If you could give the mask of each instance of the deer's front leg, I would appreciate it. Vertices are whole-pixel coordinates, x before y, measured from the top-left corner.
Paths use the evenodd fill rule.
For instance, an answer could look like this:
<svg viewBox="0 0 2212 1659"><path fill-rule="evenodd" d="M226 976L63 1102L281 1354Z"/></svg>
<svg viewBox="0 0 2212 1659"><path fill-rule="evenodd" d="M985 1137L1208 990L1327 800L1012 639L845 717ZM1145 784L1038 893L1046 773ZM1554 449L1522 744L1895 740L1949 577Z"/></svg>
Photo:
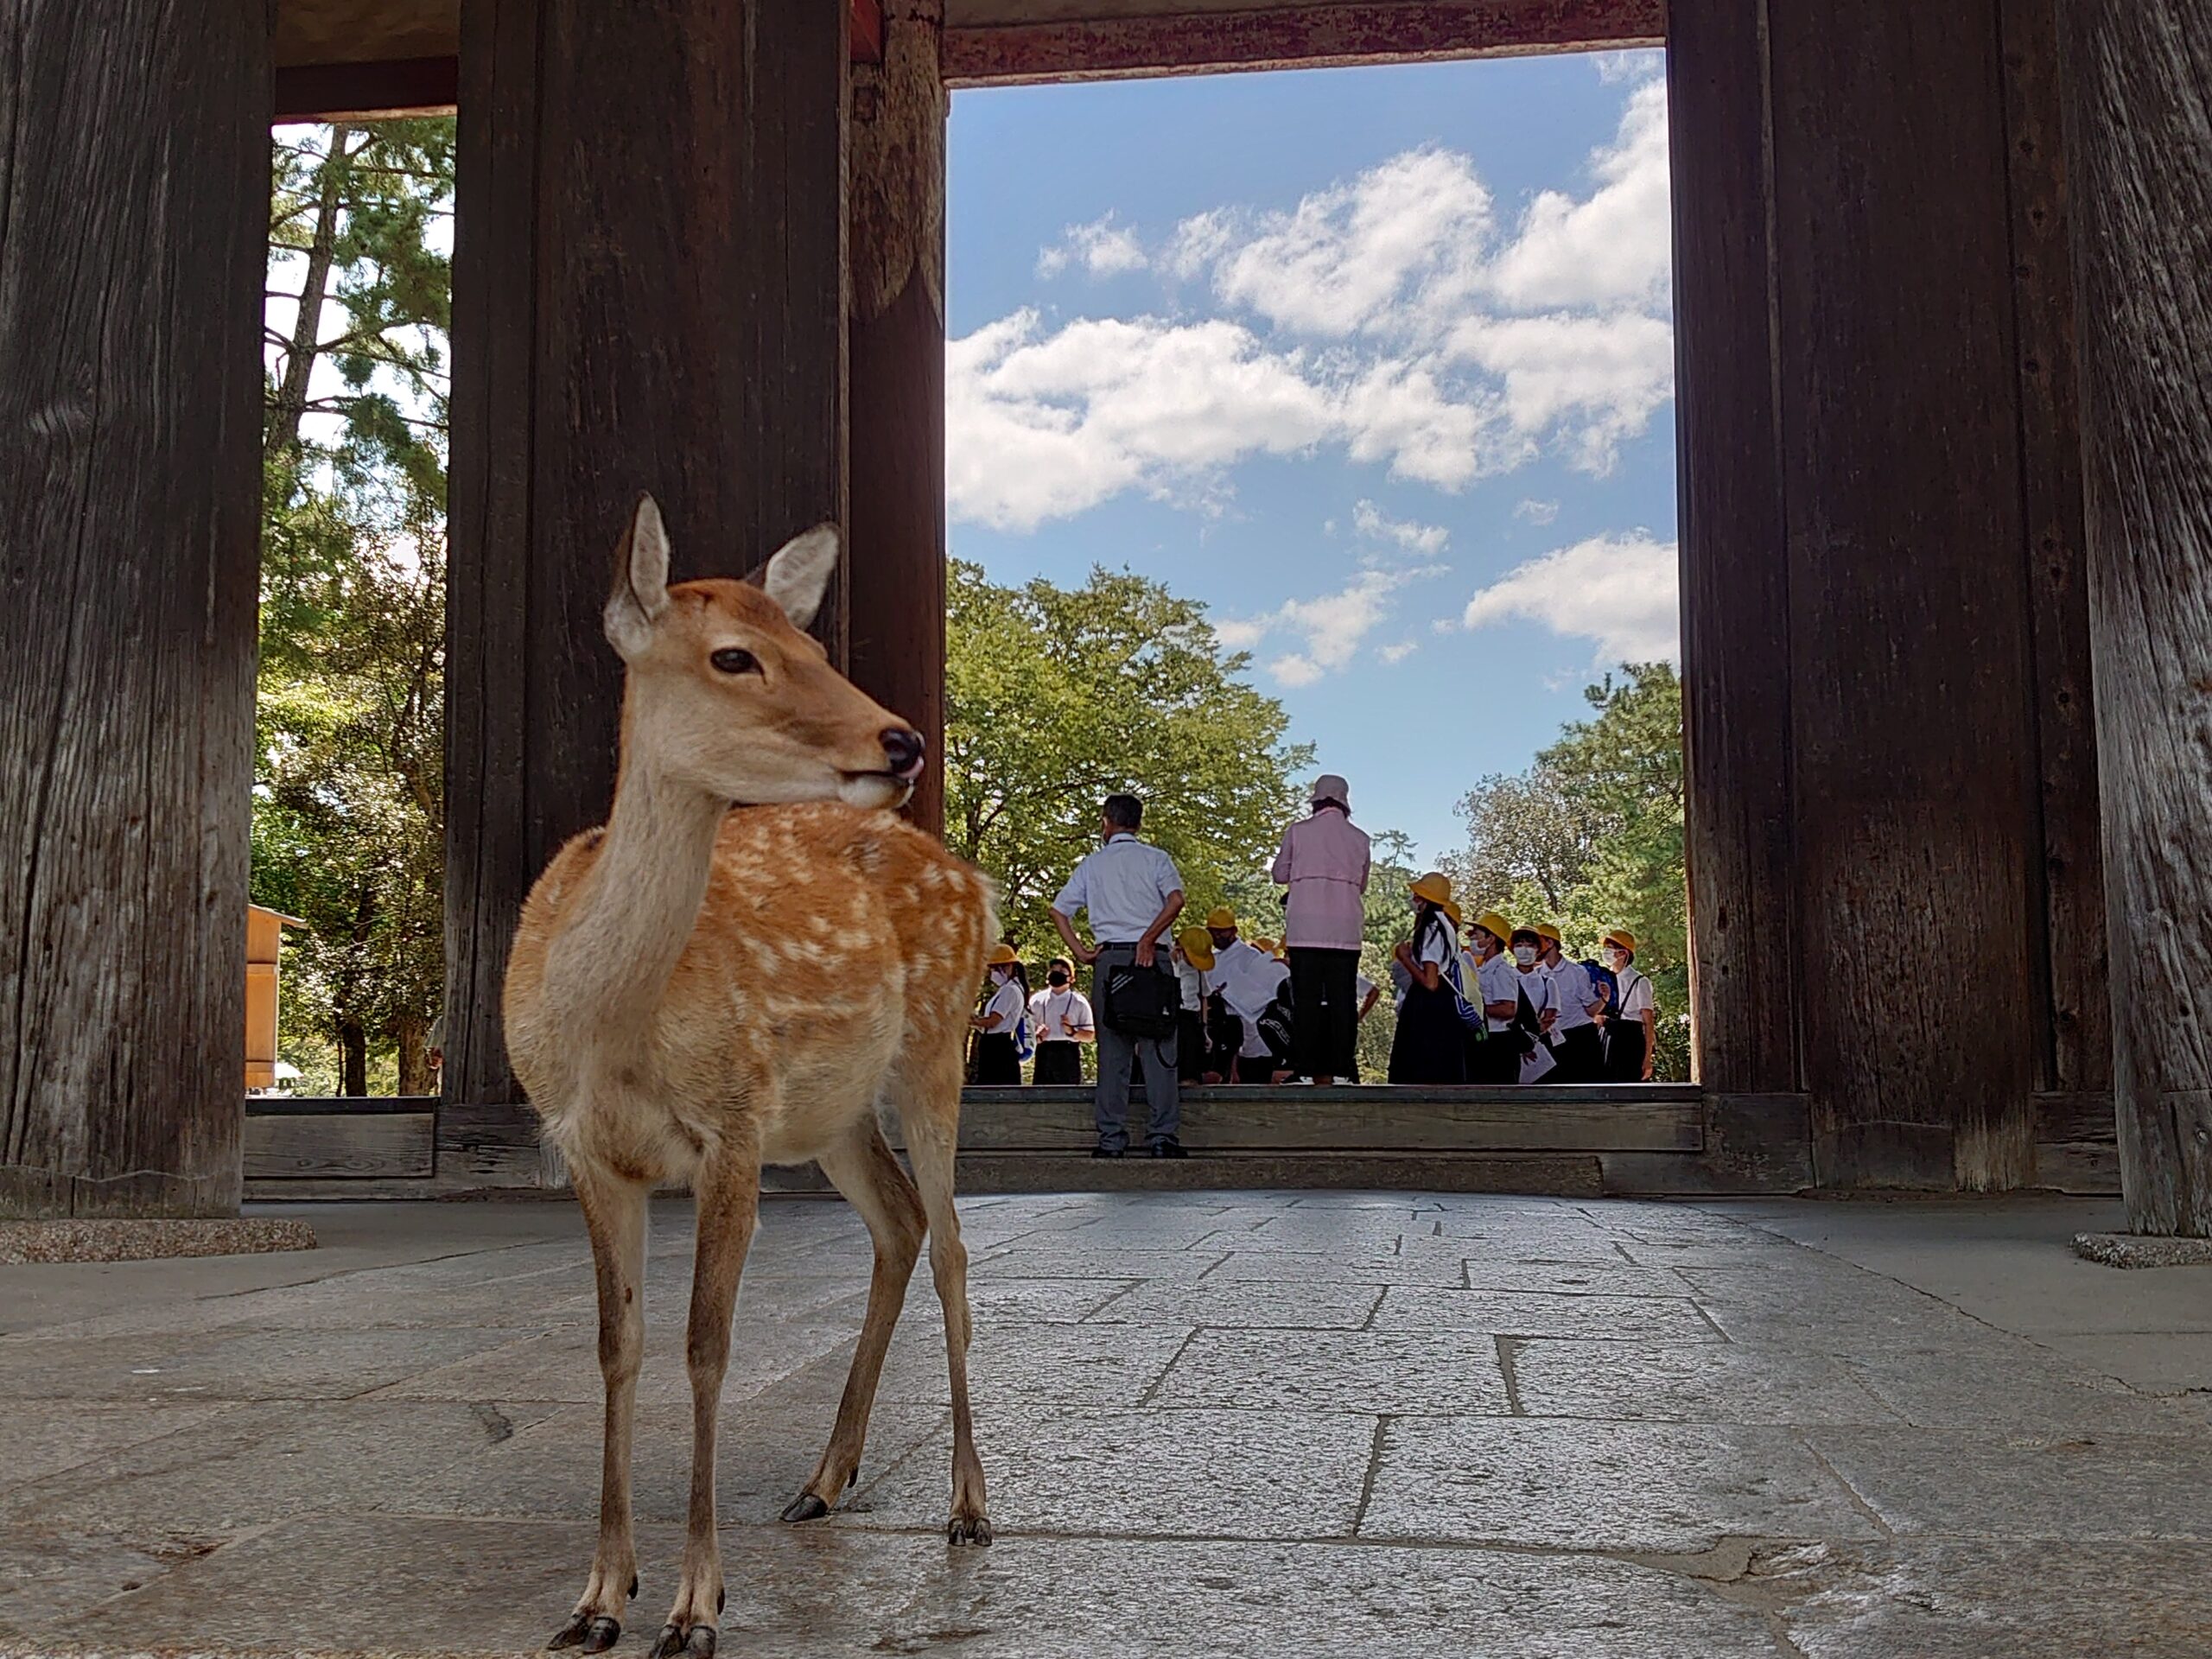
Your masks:
<svg viewBox="0 0 2212 1659"><path fill-rule="evenodd" d="M550 1640L550 1648L580 1647L587 1654L603 1652L619 1639L622 1613L638 1586L632 1528L630 1477L635 1389L643 1346L643 1281L648 1192L645 1185L582 1170L574 1179L593 1249L599 1314L598 1351L606 1395L600 1534L592 1572L570 1621Z"/></svg>
<svg viewBox="0 0 2212 1659"><path fill-rule="evenodd" d="M730 1344L734 1307L741 1272L757 1218L760 1168L757 1148L747 1142L710 1149L694 1183L698 1216L695 1268L687 1334L687 1360L694 1405L693 1464L682 1576L671 1611L653 1649L654 1659L683 1655L705 1659L715 1653L718 1622L724 1599L716 1525L715 1446L718 1410Z"/></svg>

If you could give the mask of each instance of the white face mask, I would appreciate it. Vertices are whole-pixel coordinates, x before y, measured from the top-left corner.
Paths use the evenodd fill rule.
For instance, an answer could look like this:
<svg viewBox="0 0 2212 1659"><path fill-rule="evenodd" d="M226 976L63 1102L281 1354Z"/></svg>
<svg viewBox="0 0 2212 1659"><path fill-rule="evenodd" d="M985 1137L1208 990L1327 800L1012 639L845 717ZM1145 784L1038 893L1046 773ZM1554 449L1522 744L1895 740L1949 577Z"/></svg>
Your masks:
<svg viewBox="0 0 2212 1659"><path fill-rule="evenodd" d="M1625 957L1617 950L1609 950L1605 953L1604 959L1607 966L1615 972L1618 972L1625 964Z"/></svg>
<svg viewBox="0 0 2212 1659"><path fill-rule="evenodd" d="M1528 946L1516 946L1513 953L1516 962L1523 966L1533 965L1536 960L1538 952L1535 947Z"/></svg>

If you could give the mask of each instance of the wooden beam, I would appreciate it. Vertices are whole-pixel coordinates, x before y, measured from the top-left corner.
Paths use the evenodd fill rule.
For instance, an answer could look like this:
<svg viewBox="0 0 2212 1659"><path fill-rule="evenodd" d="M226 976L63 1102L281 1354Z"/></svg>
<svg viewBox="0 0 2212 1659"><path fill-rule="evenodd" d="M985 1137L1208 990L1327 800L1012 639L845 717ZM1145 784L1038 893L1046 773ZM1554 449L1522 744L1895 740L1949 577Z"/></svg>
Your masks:
<svg viewBox="0 0 2212 1659"><path fill-rule="evenodd" d="M598 0L468 0L464 8L454 319L452 522L448 625L448 1020L439 1172L512 1168L536 1157L536 1126L508 1072L499 1014L507 945L527 887L567 837L604 818L611 798L621 677L601 620L614 547L640 490L654 493L668 519L678 578L745 573L795 533L826 518L844 523L846 9L766 0L675 0L649 8L610 8ZM815 628L836 661L845 658L843 582L836 580ZM683 64L687 85L714 95L670 96L669 65Z"/></svg>
<svg viewBox="0 0 2212 1659"><path fill-rule="evenodd" d="M2212 67L2199 6L2187 0L2075 0L2063 8L2074 256L2081 315L2094 321L2081 339L2088 558L2097 728L2102 779L2119 1163L2132 1228L2141 1233L2212 1236L2212 1033L2200 1006L2212 976L2212 479L2204 461L2212 451L2212 312L2205 284L2205 226L2212 221Z"/></svg>
<svg viewBox="0 0 2212 1659"><path fill-rule="evenodd" d="M1381 3L1316 4L950 28L945 34L944 73L949 86L962 86L1160 76L1224 71L1330 67L1660 45L1667 35L1667 0L1385 0Z"/></svg>
<svg viewBox="0 0 2212 1659"><path fill-rule="evenodd" d="M942 834L946 632L944 223L946 98L939 70L938 0L891 0L882 63L855 67L851 137L849 380L851 474L849 672L856 683L924 734L929 747L926 769L907 811L917 823Z"/></svg>
<svg viewBox="0 0 2212 1659"><path fill-rule="evenodd" d="M886 27L882 0L851 0L849 58L853 64L880 64L884 59Z"/></svg>
<svg viewBox="0 0 2212 1659"><path fill-rule="evenodd" d="M358 120L396 116L450 113L459 102L460 63L457 57L440 56L372 62L325 64L279 68L275 74L275 121L278 124L315 121Z"/></svg>
<svg viewBox="0 0 2212 1659"><path fill-rule="evenodd" d="M50 4L11 7L0 54L0 1214L221 1216L238 1206L248 851L260 508L261 316L268 226L270 52L266 10L227 0L117 0L97 10Z"/></svg>

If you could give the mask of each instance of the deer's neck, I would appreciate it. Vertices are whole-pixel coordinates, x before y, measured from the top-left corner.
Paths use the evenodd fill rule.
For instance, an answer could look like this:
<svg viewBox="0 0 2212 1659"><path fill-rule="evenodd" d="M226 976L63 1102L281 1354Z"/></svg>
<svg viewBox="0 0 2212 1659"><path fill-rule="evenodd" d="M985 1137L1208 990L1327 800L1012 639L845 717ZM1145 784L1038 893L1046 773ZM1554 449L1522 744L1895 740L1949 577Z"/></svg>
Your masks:
<svg viewBox="0 0 2212 1659"><path fill-rule="evenodd" d="M571 917L548 957L547 978L568 1016L601 1030L639 1032L664 1001L671 975L695 928L709 882L716 837L728 803L675 781L650 763L626 765L595 865L575 895Z"/></svg>

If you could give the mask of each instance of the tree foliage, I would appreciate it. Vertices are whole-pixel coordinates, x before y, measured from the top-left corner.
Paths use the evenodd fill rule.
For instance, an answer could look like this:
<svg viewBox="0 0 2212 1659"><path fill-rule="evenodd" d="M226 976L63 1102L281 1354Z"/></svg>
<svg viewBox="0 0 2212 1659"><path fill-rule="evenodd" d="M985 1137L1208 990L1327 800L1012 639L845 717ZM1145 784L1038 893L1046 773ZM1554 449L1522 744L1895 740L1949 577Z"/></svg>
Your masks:
<svg viewBox="0 0 2212 1659"><path fill-rule="evenodd" d="M453 203L453 123L430 120L287 130L273 145L257 767L253 817L253 898L308 923L286 937L280 1045L311 1092L365 1093L374 1084L415 1094L430 1087L427 1039L442 1000L442 774L446 353L450 276L442 228Z"/></svg>
<svg viewBox="0 0 2212 1659"><path fill-rule="evenodd" d="M1243 682L1247 656L1224 649L1199 604L1138 575L1094 569L1084 587L1064 589L1039 578L1014 588L995 584L974 564L955 561L950 575L947 666L946 836L952 849L977 862L1001 883L1003 920L1029 950L1048 950L1054 937L1046 912L1070 869L1096 842L1098 806L1107 793L1128 790L1146 801L1145 835L1175 858L1194 908L1217 903L1265 868L1298 801L1291 779L1312 762L1310 750L1286 743L1287 717L1280 704Z"/></svg>
<svg viewBox="0 0 2212 1659"><path fill-rule="evenodd" d="M1484 777L1459 804L1470 840L1450 869L1470 911L1493 906L1519 924L1546 920L1560 924L1571 955L1594 954L1605 931L1624 926L1637 938L1637 967L1651 977L1661 1014L1655 1076L1662 1080L1688 1078L1688 942L1681 687L1671 664L1630 664L1584 691L1593 717L1569 724L1524 773Z"/></svg>

